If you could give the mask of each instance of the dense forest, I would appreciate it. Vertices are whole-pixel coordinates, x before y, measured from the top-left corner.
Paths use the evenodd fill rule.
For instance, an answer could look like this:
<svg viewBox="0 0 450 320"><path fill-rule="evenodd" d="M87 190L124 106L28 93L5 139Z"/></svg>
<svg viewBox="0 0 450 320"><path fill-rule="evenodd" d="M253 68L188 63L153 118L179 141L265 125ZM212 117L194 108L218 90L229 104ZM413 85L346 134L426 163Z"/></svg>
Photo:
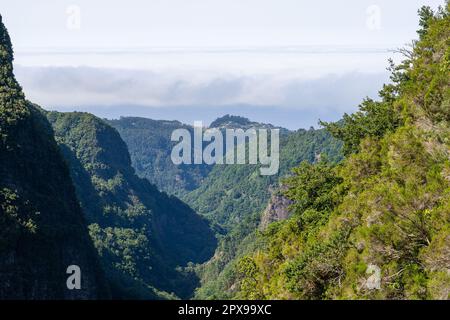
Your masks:
<svg viewBox="0 0 450 320"><path fill-rule="evenodd" d="M159 192L155 186L135 175L127 148L115 129L104 121L86 113L66 113L48 112L27 101L13 75L11 43L5 27L1 24L1 66L0 83L1 87L0 116L1 142L0 164L0 224L2 231L0 235L0 280L0 298L37 299L61 299L65 298L84 299L108 298L123 299L161 299L190 298L199 281L191 264L204 262L211 257L216 246L216 239L207 222L199 216L187 205L175 197ZM78 265L82 271L82 290L68 290L66 268L71 265Z"/></svg>
<svg viewBox="0 0 450 320"><path fill-rule="evenodd" d="M312 163L318 160L321 156L327 157L332 161L339 161L341 157L341 143L333 138L324 130L312 130L300 130L280 136L280 169L278 174L273 176L260 176L258 166L250 165L216 165L200 187L183 197L183 200L190 204L198 213L206 217L215 227L220 242L214 258L206 264L199 267L198 271L202 279L202 287L197 294L197 298L229 298L227 284L234 275L231 271L230 264L236 256L252 247L244 246L240 243L252 243L254 235L258 230L264 209L267 205L273 193L276 193L280 185L280 179L289 173L290 169L304 161Z"/></svg>
<svg viewBox="0 0 450 320"><path fill-rule="evenodd" d="M287 187L283 194L292 201L292 215L288 220L272 224L260 237L259 250L240 259L236 268L240 274L236 285L240 288L234 297L248 299L450 299L450 293L450 101L450 3L436 13L425 7L420 10L419 40L414 42L412 48L402 50L405 57L402 63L395 65L391 63L391 83L384 86L380 92L381 101L365 100L356 114L346 115L340 123L323 123L336 138L343 140L346 159L337 165L325 160L313 165L305 163L294 169L293 175L285 180Z"/></svg>
<svg viewBox="0 0 450 320"><path fill-rule="evenodd" d="M280 129L280 172L273 176L260 176L259 167L254 165L215 165L211 166L201 165L196 166L188 165L176 166L171 162L170 153L174 143L170 141L170 133L181 123L175 122L150 120L141 118L122 118L118 120L109 121L119 132L128 146L135 167L139 175L155 182L158 187L176 194L210 222L219 241L219 245L213 258L205 264L196 266L196 270L201 279L202 287L196 294L196 298L229 298L228 285L231 277L235 278L234 265L236 256L240 256L249 249L240 243L251 243L260 225L261 215L272 195L279 187L280 179L288 174L292 168L304 161L313 163L323 156L336 163L342 159L342 143L324 129L318 130L313 129L293 131L267 124L254 122L242 117L226 115L211 122L210 128L225 129L245 129L253 128ZM194 176L196 184L185 184L184 181L190 181ZM193 131L192 126L184 125L188 130ZM171 187L176 180L176 188Z"/></svg>
<svg viewBox="0 0 450 320"><path fill-rule="evenodd" d="M205 184L204 180L209 174L214 166L205 164L197 165L188 165L184 164L178 165L173 164L170 156L172 149L176 143L171 141L171 135L174 130L179 129L186 129L193 133L193 126L182 123L178 121L155 120L135 117L121 117L120 119L114 120L107 120L107 122L117 130L128 146L133 166L139 176L145 178L156 185L161 190L181 197ZM238 116L226 115L217 119L210 124L209 128L215 128L223 130L228 128L233 129L245 129L253 128L280 129L283 135L289 132L289 130L268 124L253 122L246 118Z"/></svg>
<svg viewBox="0 0 450 320"><path fill-rule="evenodd" d="M161 190L176 195L182 195L199 187L204 179L211 170L211 166L205 165L174 165L170 157L171 151L175 143L171 141L171 135L174 130L179 129L187 129L193 131L192 127L176 121L153 120L149 119L132 117L124 117L118 120L109 120L108 123L116 129L128 146L133 166L140 177L145 178L156 185Z"/></svg>
<svg viewBox="0 0 450 320"><path fill-rule="evenodd" d="M88 113L47 111L27 100L13 73L13 50L7 30L0 19L0 299L306 299L450 299L450 4L448 0L445 6L434 12L427 6L419 10L420 28L411 46L399 50L404 59L399 64L389 61L390 81L381 88L378 99L366 98L354 114L346 114L336 123L319 122L323 128L291 130L233 115L226 115L213 121L209 127L221 130L259 128L280 129L280 170L275 176L260 176L259 165L174 165L171 159L171 133L176 129L195 130L192 126L180 122L129 117L114 120L102 119ZM66 269L77 264L83 271L81 290L68 290Z"/></svg>
<svg viewBox="0 0 450 320"><path fill-rule="evenodd" d="M39 108L27 101L13 74L13 52L9 36L0 15L0 185L0 299L92 299L109 297L109 290L103 275L96 252L89 237L87 227L71 181L68 168L58 150L51 127ZM83 271L82 290L66 290L66 271L69 265L78 265Z"/></svg>
<svg viewBox="0 0 450 320"><path fill-rule="evenodd" d="M69 166L71 174L80 203L89 223L89 232L100 257L111 285L113 298L170 298L173 292L174 297L189 298L198 283L197 276L188 268L188 264L204 262L212 256L216 245L216 240L207 222L179 199L159 192L155 186L135 175L127 148L117 131L104 121L90 114L84 113L68 113L48 112L47 117L53 126L56 139Z"/></svg>

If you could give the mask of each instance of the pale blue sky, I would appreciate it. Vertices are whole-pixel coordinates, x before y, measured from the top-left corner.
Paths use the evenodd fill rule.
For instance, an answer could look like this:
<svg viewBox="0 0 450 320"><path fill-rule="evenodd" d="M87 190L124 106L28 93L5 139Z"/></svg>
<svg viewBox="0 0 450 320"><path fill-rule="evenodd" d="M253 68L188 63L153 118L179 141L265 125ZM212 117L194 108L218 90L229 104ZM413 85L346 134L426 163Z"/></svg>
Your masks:
<svg viewBox="0 0 450 320"><path fill-rule="evenodd" d="M123 0L41 0L37 1L21 0L1 0L0 8L18 47L102 47L171 46L244 46L303 45L314 44L387 45L403 43L407 39L413 37L417 24L416 11L421 5L426 4L436 7L444 0L311 0ZM71 5L77 5L81 11L81 28L77 33L66 28L67 15L66 10ZM373 5L379 6L381 14L381 30L375 32L366 26L368 13L367 9Z"/></svg>
<svg viewBox="0 0 450 320"><path fill-rule="evenodd" d="M353 112L363 97L375 95L388 76L385 69L387 59L394 55L391 51L416 38L417 10L421 5L429 5L435 8L445 0L313 0L129 0L125 1L103 0L1 0L0 11L12 37L16 54L15 62L17 77L24 87L27 97L47 108L62 110L82 109L106 116L130 115L135 114L164 118L164 107L168 117L191 122L192 110L205 110L203 120L200 113L196 120L207 122L229 110L235 110L253 118L266 117L290 128L303 127L316 124L318 118L335 120L344 112ZM266 108L258 114L258 107Z"/></svg>

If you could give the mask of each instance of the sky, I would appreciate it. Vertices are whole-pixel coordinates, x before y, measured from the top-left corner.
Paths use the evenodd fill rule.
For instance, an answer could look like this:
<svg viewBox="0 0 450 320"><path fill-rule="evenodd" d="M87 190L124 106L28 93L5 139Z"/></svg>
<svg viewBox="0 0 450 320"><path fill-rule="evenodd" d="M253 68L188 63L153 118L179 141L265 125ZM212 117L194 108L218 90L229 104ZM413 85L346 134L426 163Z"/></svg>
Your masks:
<svg viewBox="0 0 450 320"><path fill-rule="evenodd" d="M344 112L353 112L365 96L376 97L378 89L388 80L387 61L389 57L399 58L393 51L408 44L416 35L415 31L418 27L417 10L421 5L439 6L445 0L345 0L341 1L325 0L132 0L125 1L84 0L1 0L0 12L12 38L15 51L15 70L28 98L48 109L66 111L78 110L92 112L100 116L109 118L134 115L188 122L200 120L206 123L223 114L232 113L247 116L257 121L271 122L293 129L317 125L318 119L338 120Z"/></svg>

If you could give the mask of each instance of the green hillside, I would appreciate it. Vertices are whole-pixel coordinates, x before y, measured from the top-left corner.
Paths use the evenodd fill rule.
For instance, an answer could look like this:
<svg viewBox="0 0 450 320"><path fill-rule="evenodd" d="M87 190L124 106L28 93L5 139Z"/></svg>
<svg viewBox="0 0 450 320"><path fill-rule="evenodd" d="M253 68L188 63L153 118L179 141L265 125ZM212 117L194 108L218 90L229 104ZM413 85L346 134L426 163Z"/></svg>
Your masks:
<svg viewBox="0 0 450 320"><path fill-rule="evenodd" d="M109 291L104 280L96 252L90 240L86 224L75 194L68 168L60 154L50 125L37 107L26 100L21 88L15 79L12 66L13 52L9 36L0 16L0 230L0 299L92 299L109 297ZM68 290L66 283L67 276L66 271L70 265L78 265L82 273L80 290Z"/></svg>
<svg viewBox="0 0 450 320"><path fill-rule="evenodd" d="M206 261L213 253L216 243L214 236L206 222L185 204L176 198L160 192L146 180L139 178L135 175L127 148L117 131L104 121L86 113L66 113L48 112L47 116L53 126L57 140L68 163L80 202L90 224L89 229L92 238L115 290L113 294L117 297L148 298L169 297L159 291L174 293L177 297L188 298L196 287L198 279L187 267L189 263L200 263Z"/></svg>
<svg viewBox="0 0 450 320"><path fill-rule="evenodd" d="M184 129L193 130L191 126L185 125L177 121L152 120L150 119L130 117L125 117L118 120L108 120L109 124L118 130L122 138L126 143L129 149L133 166L139 176L145 178L157 186L160 190L180 196L199 187L204 179L210 172L212 166L202 165L182 165L178 166L174 165L170 157L172 148L176 143L170 141L172 132L177 129Z"/></svg>
<svg viewBox="0 0 450 320"><path fill-rule="evenodd" d="M339 161L341 143L334 139L324 130L301 130L280 136L280 169L278 175L268 176L261 176L257 165L216 165L205 179L199 188L183 196L183 200L190 204L195 210L206 217L217 225L227 230L233 229L236 225L245 224L241 222L254 214L259 215L270 199L270 186L277 188L279 179L289 173L290 169L304 161L314 162L319 155L326 155L333 161Z"/></svg>
<svg viewBox="0 0 450 320"><path fill-rule="evenodd" d="M168 193L183 197L188 193L205 185L204 179L208 176L214 166L206 165L174 165L171 159L171 152L176 143L171 141L171 135L174 130L179 129L186 129L193 133L193 127L176 121L156 120L134 117L123 117L116 120L105 120L119 132L122 138L126 143L131 156L132 164L139 176L145 178L162 190ZM239 128L243 129L254 128L276 128L280 129L282 134L286 134L290 131L283 128L279 128L272 125L253 122L246 118L227 115L215 120L209 127L221 129L230 128L235 129Z"/></svg>
<svg viewBox="0 0 450 320"><path fill-rule="evenodd" d="M129 148L137 173L155 183L163 189L177 194L196 211L210 221L220 240L218 248L212 260L196 269L202 280L202 287L197 295L198 298L210 298L218 294L224 297L229 295L225 287L216 288L224 276L223 269L229 269L228 264L235 258L236 253L247 250L247 246L240 244L251 242L260 223L261 215L271 196L271 191L278 188L280 178L288 174L292 168L304 161L314 162L322 155L335 162L342 158L340 151L342 143L334 138L324 130L299 130L294 132L281 128L280 155L280 172L274 176L260 176L259 166L251 165L183 165L177 166L173 164L170 155L173 145L176 145L169 140L173 130L183 128L193 131L193 128L175 121L158 121L140 118L120 118L122 119L109 121L119 132ZM226 115L213 121L211 127L222 129L276 128L272 125L253 122L244 117ZM187 180L196 182L186 184Z"/></svg>
<svg viewBox="0 0 450 320"><path fill-rule="evenodd" d="M413 48L404 51L405 59L400 65L391 65L391 83L384 86L380 93L381 101L365 100L356 114L344 116L343 121L337 124L324 124L336 137L343 140L347 158L339 165L322 162L316 165L304 164L294 170L294 175L286 181L288 188L284 194L293 201L291 218L286 221L273 224L258 240L261 248L241 259L236 267L239 277L235 284L240 290L234 297L248 299L450 299L450 293L450 88L450 5L447 1L446 8L434 13L428 7L420 10L420 40L415 42Z"/></svg>
<svg viewBox="0 0 450 320"><path fill-rule="evenodd" d="M280 169L278 174L273 176L261 176L257 165L216 165L200 187L182 198L194 208L194 209L213 223L221 240L215 255L212 260L200 267L198 271L202 279L202 286L197 293L197 298L229 298L230 294L229 290L235 276L232 266L236 257L254 248L253 241L260 223L262 212L269 202L272 193L279 189L280 179L289 174L290 169L305 161L313 163L320 157L327 157L334 162L338 162L342 157L340 151L342 144L324 130L301 130L280 136Z"/></svg>
<svg viewBox="0 0 450 320"><path fill-rule="evenodd" d="M428 7L420 8L418 38L411 46L400 50L404 57L398 65L389 60L390 82L382 87L376 100L366 98L354 114L346 114L336 123L319 123L325 128L293 131L233 115L226 115L213 121L209 127L221 129L280 128L280 167L277 175L261 176L260 165L174 165L171 159L171 151L176 142L170 142L172 131L182 128L192 132L194 127L179 122L129 117L112 120L101 119L89 113L63 113L46 111L27 100L13 73L13 50L8 33L0 18L0 299L238 299L261 300L271 299L310 300L373 299L450 300L450 5L449 0L444 7L434 12ZM68 290L66 283L69 265L81 266L82 290Z"/></svg>

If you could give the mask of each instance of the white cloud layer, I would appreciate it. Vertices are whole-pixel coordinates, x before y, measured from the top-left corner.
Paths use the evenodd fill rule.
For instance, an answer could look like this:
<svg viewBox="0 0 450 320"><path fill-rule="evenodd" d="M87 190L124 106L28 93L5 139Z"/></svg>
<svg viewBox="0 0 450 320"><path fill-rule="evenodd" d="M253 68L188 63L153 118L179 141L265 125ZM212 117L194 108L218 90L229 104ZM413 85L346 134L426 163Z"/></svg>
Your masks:
<svg viewBox="0 0 450 320"><path fill-rule="evenodd" d="M146 70L139 70L81 67L24 67L16 66L17 78L24 87L27 98L49 109L64 110L84 110L93 112L105 117L113 117L131 115L143 115L168 119L173 118L188 122L193 120L188 110L195 110L196 115L194 119L207 121L226 113L246 114L254 119L259 114L282 110L277 124L289 127L315 125L320 116L325 117L354 111L365 96L376 96L378 88L387 80L387 73L366 73L354 72L337 75L325 75L313 78L304 78L295 74L271 75L205 74L201 78L197 72L192 78L190 74L164 73ZM291 123L293 115L300 114L308 121Z"/></svg>

